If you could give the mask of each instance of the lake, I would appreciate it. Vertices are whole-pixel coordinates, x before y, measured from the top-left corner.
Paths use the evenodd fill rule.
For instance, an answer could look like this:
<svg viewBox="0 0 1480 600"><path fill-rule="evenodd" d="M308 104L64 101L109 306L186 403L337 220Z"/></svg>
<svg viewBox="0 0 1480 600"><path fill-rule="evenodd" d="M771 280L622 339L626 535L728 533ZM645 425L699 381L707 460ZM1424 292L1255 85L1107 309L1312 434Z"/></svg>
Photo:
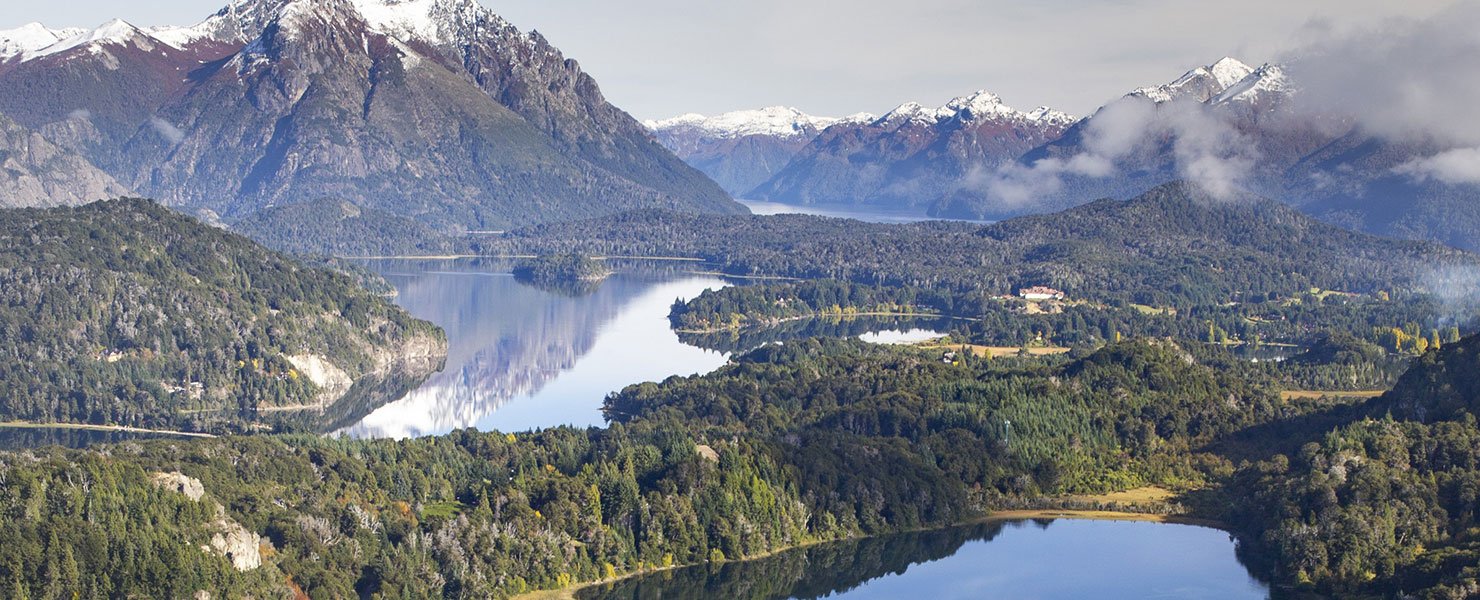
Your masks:
<svg viewBox="0 0 1480 600"><path fill-rule="evenodd" d="M730 285L719 277L656 269L617 272L585 294L541 289L515 281L507 261L487 259L370 261L365 264L397 288L396 302L415 316L435 323L448 332L449 350L446 367L404 398L379 408L341 433L356 437L408 437L440 434L470 426L482 430L520 431L564 425L604 426L599 408L606 395L634 383L711 371L728 361L728 353L683 344L670 328L667 316L673 301Z"/></svg>
<svg viewBox="0 0 1480 600"><path fill-rule="evenodd" d="M445 368L408 395L383 406L337 433L354 437L401 438L441 434L470 426L481 430L520 431L561 426L605 426L600 407L606 395L636 383L709 372L725 364L731 355L771 342L814 336L851 337L876 331L950 327L934 319L894 318L796 321L770 330L681 336L671 330L668 316L673 302L734 284L718 276L692 273L698 265L625 265L598 285L578 290L543 289L515 281L509 261L496 259L459 259L451 260L376 260L363 263L397 288L396 302L415 316L436 323L448 333L449 351Z"/></svg>
<svg viewBox="0 0 1480 600"><path fill-rule="evenodd" d="M1198 526L1145 522L1070 520L1035 520L985 523L954 528L824 544L782 553L761 560L699 566L654 574L579 591L579 600L648 600L688 598L722 598L752 600L835 598L843 600L876 600L905 598L956 599L1124 599L1257 600L1269 597L1268 586L1252 576L1236 557L1235 545L1226 532Z"/></svg>

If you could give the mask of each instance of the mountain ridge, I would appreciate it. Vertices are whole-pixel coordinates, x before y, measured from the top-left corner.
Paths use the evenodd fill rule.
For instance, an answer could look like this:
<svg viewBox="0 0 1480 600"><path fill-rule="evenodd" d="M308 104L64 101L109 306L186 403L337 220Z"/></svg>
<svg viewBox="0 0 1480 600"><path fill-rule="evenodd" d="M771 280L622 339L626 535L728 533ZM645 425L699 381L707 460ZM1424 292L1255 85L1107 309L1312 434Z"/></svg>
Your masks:
<svg viewBox="0 0 1480 600"><path fill-rule="evenodd" d="M536 32L524 33L473 0L237 0L195 26L141 29L119 22L15 56L0 63L0 111L97 165L133 190L189 212L208 209L232 220L269 205L338 196L434 226L461 229L499 227L646 207L725 212L744 211L723 190L654 142L639 122L605 101L595 81ZM37 103L38 95L68 99L63 103Z"/></svg>

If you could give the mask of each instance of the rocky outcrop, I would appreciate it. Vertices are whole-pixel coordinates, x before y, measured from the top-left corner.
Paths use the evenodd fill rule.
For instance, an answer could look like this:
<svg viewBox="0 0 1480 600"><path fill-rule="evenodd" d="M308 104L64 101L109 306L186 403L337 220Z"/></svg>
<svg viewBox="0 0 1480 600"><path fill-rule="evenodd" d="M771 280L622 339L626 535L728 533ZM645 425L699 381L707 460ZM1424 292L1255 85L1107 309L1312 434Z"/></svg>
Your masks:
<svg viewBox="0 0 1480 600"><path fill-rule="evenodd" d="M316 385L320 390L317 401L320 406L327 406L341 398L350 388L353 384L353 379L341 369L322 356L311 354L301 354L284 357L301 373Z"/></svg>
<svg viewBox="0 0 1480 600"><path fill-rule="evenodd" d="M217 518L210 524L209 541L200 547L204 551L217 554L228 560L239 571L252 571L262 566L262 549L265 540L259 535L249 531L226 514L224 508L217 504ZM150 476L153 483L165 490L181 494L193 502L206 502L204 486L199 480L178 472L160 473Z"/></svg>
<svg viewBox="0 0 1480 600"><path fill-rule="evenodd" d="M199 502L203 497L205 493L203 485L200 481L177 472L165 473L161 472L153 474L151 480L157 486L168 491L179 493L194 501Z"/></svg>

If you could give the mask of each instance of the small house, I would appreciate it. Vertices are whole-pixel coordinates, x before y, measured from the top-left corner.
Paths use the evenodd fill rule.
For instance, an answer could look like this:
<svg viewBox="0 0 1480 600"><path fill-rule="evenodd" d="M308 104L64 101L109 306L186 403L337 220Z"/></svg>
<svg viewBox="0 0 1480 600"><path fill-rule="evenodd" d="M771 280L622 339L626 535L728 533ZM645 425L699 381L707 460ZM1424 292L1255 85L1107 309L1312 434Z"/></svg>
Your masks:
<svg viewBox="0 0 1480 600"><path fill-rule="evenodd" d="M1042 286L1034 286L1019 290L1018 295L1023 299L1032 301L1053 300L1062 300L1067 296L1061 291L1053 288Z"/></svg>

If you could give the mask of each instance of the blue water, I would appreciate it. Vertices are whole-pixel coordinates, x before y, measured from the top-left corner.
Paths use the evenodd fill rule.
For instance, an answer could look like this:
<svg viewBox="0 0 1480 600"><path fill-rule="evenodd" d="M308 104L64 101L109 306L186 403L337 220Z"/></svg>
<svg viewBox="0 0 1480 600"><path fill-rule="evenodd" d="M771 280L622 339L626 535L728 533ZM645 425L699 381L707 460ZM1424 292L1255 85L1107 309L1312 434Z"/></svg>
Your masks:
<svg viewBox="0 0 1480 600"><path fill-rule="evenodd" d="M582 592L581 600L688 598L740 598L752 600L835 598L844 600L905 599L955 600L1002 599L1029 600L1127 599L1252 600L1269 598L1268 586L1251 576L1235 555L1235 545L1227 533L1206 527L1144 522L1047 520L983 524L951 529L821 545L750 562L698 567L648 576Z"/></svg>

